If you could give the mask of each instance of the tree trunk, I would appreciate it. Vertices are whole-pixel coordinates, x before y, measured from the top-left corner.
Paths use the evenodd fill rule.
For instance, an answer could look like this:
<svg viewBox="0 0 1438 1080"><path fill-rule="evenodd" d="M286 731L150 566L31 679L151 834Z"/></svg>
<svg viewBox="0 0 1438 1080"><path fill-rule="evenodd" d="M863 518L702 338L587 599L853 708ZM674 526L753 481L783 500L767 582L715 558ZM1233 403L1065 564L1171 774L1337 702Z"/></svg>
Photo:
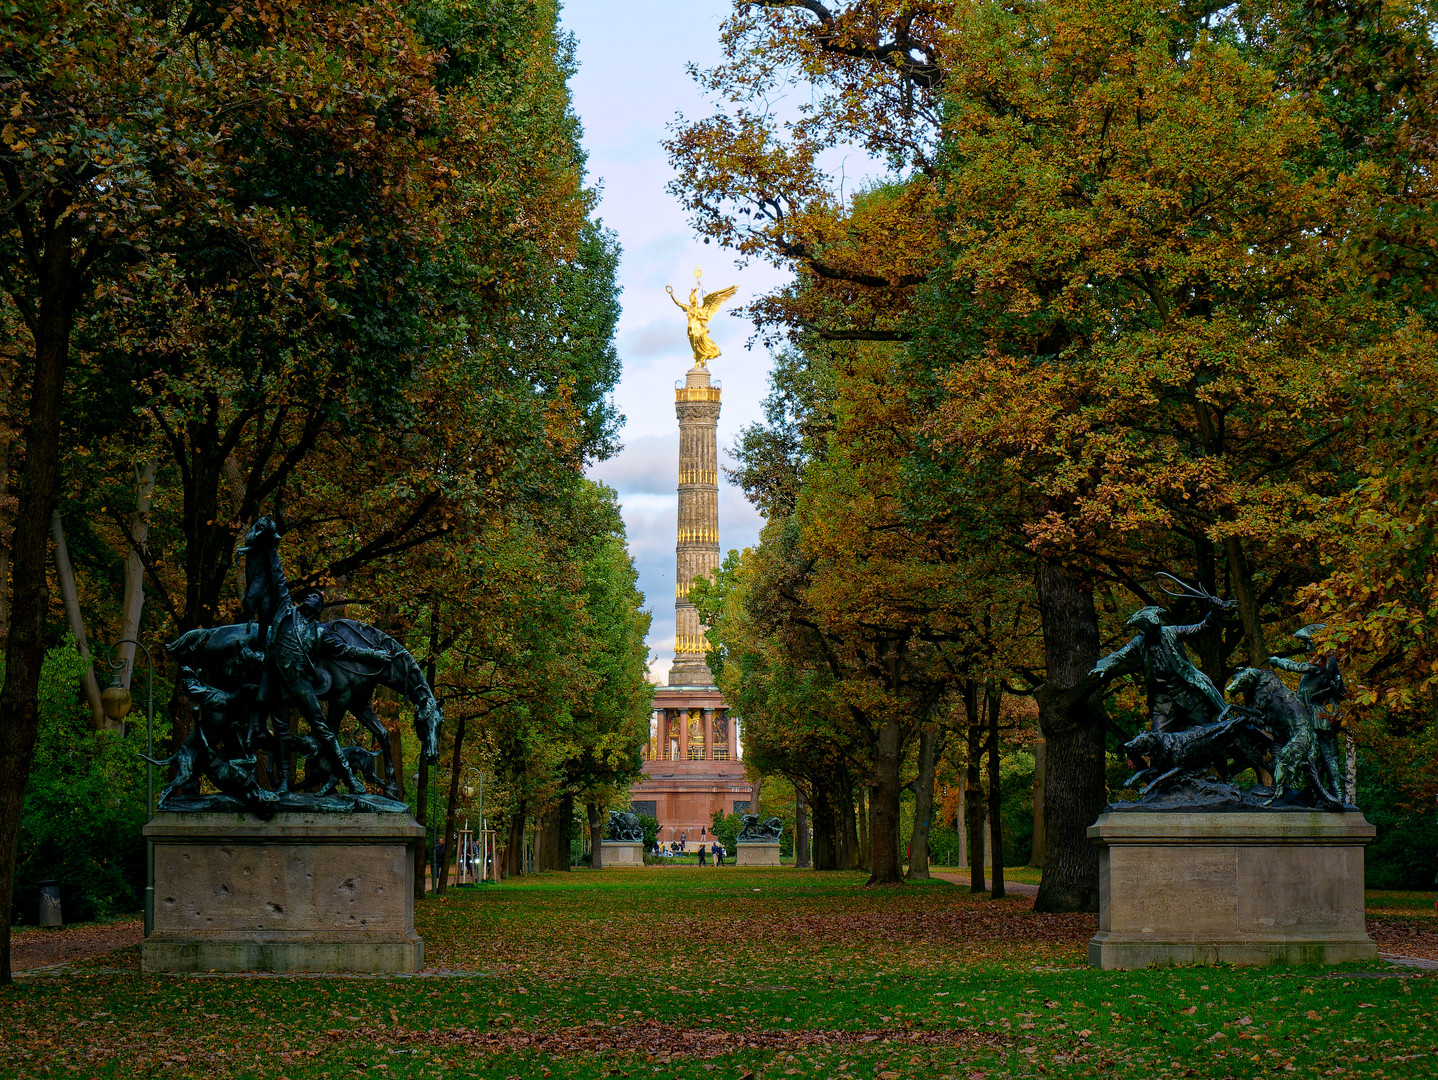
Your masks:
<svg viewBox="0 0 1438 1080"><path fill-rule="evenodd" d="M1251 570L1243 553L1239 537L1229 536L1222 541L1229 564L1230 582L1237 599L1244 635L1248 666L1257 668L1265 665L1268 655L1261 620L1260 605L1252 578Z"/></svg>
<svg viewBox="0 0 1438 1080"><path fill-rule="evenodd" d="M967 770L959 774L958 782L959 786L959 797L956 812L955 828L958 835L958 866L967 867L970 861L967 821L968 812L967 799L968 788L967 777Z"/></svg>
<svg viewBox="0 0 1438 1080"><path fill-rule="evenodd" d="M813 798L808 812L813 826L813 839L811 857L812 868L817 871L826 871L838 868L839 828L835 812L833 792L821 781L816 781L812 784Z"/></svg>
<svg viewBox="0 0 1438 1080"><path fill-rule="evenodd" d="M1200 668L1218 688L1225 685L1224 668L1223 629L1221 624L1215 624L1193 637L1187 638L1187 643L1197 655ZM1199 585L1213 595L1218 595L1218 583L1217 578L1218 560L1214 544L1205 536L1200 536L1195 539L1197 580Z"/></svg>
<svg viewBox="0 0 1438 1080"><path fill-rule="evenodd" d="M1044 838L1044 800L1046 765L1046 745L1044 739L1038 738L1034 746L1035 767L1032 794L1033 838L1029 863L1030 867L1041 868L1043 864L1045 847Z"/></svg>
<svg viewBox="0 0 1438 1080"><path fill-rule="evenodd" d="M567 823L573 812L572 795L566 794L540 821L540 839L536 845L535 867L539 871L568 871L570 867L570 844Z"/></svg>
<svg viewBox="0 0 1438 1080"><path fill-rule="evenodd" d="M13 523L0 520L0 641L8 637L10 618L10 574L11 542ZM8 494L9 476L10 442L0 443L0 500L4 500Z"/></svg>
<svg viewBox="0 0 1438 1080"><path fill-rule="evenodd" d="M391 760L397 789L397 796L399 800L406 800L406 778L404 773L402 726L396 722L386 722L385 725L389 740Z"/></svg>
<svg viewBox="0 0 1438 1080"><path fill-rule="evenodd" d="M964 701L966 713L967 757L965 793L966 827L970 873L970 889L973 894L985 890L985 849L984 838L985 810L981 767L984 744L984 722L978 684L969 680L964 686Z"/></svg>
<svg viewBox="0 0 1438 1080"><path fill-rule="evenodd" d="M429 767L422 752L418 758L416 785L416 823L426 828L424 842L424 856L416 861L415 899L423 899L425 894L425 864L430 855L427 816L429 778ZM426 661L426 676L430 686L434 687L437 673L438 637L438 601L431 599L428 655Z"/></svg>
<svg viewBox="0 0 1438 1080"><path fill-rule="evenodd" d="M855 808L855 792L851 776L846 772L842 783L836 790L834 796L834 811L840 831L837 838L839 849L836 854L836 869L852 870L858 867L860 855L860 844L858 832L858 821Z"/></svg>
<svg viewBox="0 0 1438 1080"><path fill-rule="evenodd" d="M526 873L525 858L525 837L527 814L525 803L522 799L517 808L510 816L507 826L507 841L505 855L505 873L506 877L521 876Z"/></svg>
<svg viewBox="0 0 1438 1080"><path fill-rule="evenodd" d="M902 882L902 868L899 857L900 829L900 801L901 795L900 774L904 747L901 726L897 721L890 720L881 726L874 750L874 773L870 796L870 875L867 885L896 884Z"/></svg>
<svg viewBox="0 0 1438 1080"><path fill-rule="evenodd" d="M991 873L991 895L994 900L1005 896L1003 844L1001 809L1002 801L999 738L999 717L1001 698L996 686L991 685L986 688L985 699L988 722L988 808L990 829Z"/></svg>
<svg viewBox="0 0 1438 1080"><path fill-rule="evenodd" d="M83 683L86 699L92 713L92 721L97 730L121 728L121 723L109 721L104 712L78 599L78 593L72 565L69 558L62 517L58 509L52 513L51 531L54 542L57 578L67 619L78 650L85 662L85 671Z"/></svg>
<svg viewBox="0 0 1438 1080"><path fill-rule="evenodd" d="M597 803L591 802L586 804L587 815L590 833L591 851L591 869L603 869L603 837L605 822L601 820L601 810Z"/></svg>
<svg viewBox="0 0 1438 1080"><path fill-rule="evenodd" d="M574 813L574 798L572 792L566 792L561 801L560 809L559 850L558 871L569 873L573 867Z"/></svg>
<svg viewBox="0 0 1438 1080"><path fill-rule="evenodd" d="M144 600L144 567L141 554L147 550L149 521L152 499L158 468L158 460L152 459L136 469L136 508L130 519L129 530L131 541L123 567L123 599L117 656L125 665L121 674L125 687L130 687L135 655L135 644L123 642L138 640Z"/></svg>
<svg viewBox="0 0 1438 1080"><path fill-rule="evenodd" d="M811 864L810 849L809 824L806 803L802 789L796 785L795 834L795 868L809 868Z"/></svg>
<svg viewBox="0 0 1438 1080"><path fill-rule="evenodd" d="M1043 873L1034 910L1042 912L1097 911L1099 902L1097 849L1088 841L1087 828L1096 820L1106 801L1104 770L1104 722L1101 704L1093 696L1097 681L1087 676L1099 657L1099 631L1091 587L1075 572L1058 564L1045 564L1039 571L1037 585L1039 611L1044 640L1047 680L1036 691L1040 725L1046 744L1045 836L1046 846Z"/></svg>
<svg viewBox="0 0 1438 1080"><path fill-rule="evenodd" d="M909 846L907 881L930 879L929 836L934 800L934 782L938 758L942 751L943 735L936 730L926 729L920 732L918 748L918 774L915 784L915 818Z"/></svg>
<svg viewBox="0 0 1438 1080"><path fill-rule="evenodd" d="M60 435L60 418L73 317L73 305L80 290L74 274L68 221L56 227L52 218L41 260L40 276L41 298L34 329L35 360L24 439L25 458L19 481L15 526L11 541L11 627L5 646L4 682L0 692L0 985L11 982L10 916L12 912L16 848L25 792L34 752L38 719L38 687L44 654L44 624L48 604L47 569L50 524L56 496Z"/></svg>
<svg viewBox="0 0 1438 1080"><path fill-rule="evenodd" d="M457 857L457 841L456 818L460 781L463 764L461 757L465 733L465 716L461 714L456 723L444 830L442 834L444 849L443 866L436 866L437 879L437 895L444 895L447 891L450 867Z"/></svg>
<svg viewBox="0 0 1438 1080"><path fill-rule="evenodd" d="M856 869L867 871L871 870L870 851L870 822L868 786L861 781L857 787L855 820L856 824L857 858Z"/></svg>

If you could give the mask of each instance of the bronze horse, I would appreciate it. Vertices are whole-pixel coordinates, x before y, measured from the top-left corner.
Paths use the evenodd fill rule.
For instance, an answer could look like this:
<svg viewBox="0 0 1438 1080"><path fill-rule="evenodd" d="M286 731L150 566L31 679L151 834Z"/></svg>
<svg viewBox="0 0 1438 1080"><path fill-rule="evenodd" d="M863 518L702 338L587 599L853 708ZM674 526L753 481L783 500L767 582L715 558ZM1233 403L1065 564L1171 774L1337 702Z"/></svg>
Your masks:
<svg viewBox="0 0 1438 1080"><path fill-rule="evenodd" d="M437 765L442 717L440 706L417 663L402 645L376 627L346 619L321 624L329 631L366 645L391 651L391 659L383 664L366 664L324 657L313 663L319 684L315 692L328 711L330 723L337 732L347 711L373 735L384 762L383 789L389 797L398 797L389 733L372 708L375 687L384 686L402 695L414 708L416 732L426 764ZM281 761L277 736L271 735L266 724L268 714L258 701L258 668L242 660L246 650L254 650L257 639L256 624L247 623L190 631L165 647L181 665L195 669L206 684L239 695L248 690L248 709L244 710L243 744L250 749L262 746L271 751L273 761Z"/></svg>
<svg viewBox="0 0 1438 1080"><path fill-rule="evenodd" d="M279 531L273 519L260 518L236 552L246 557L245 607L255 622L191 631L166 647L179 663L195 670L199 684L216 688L227 695L226 714L237 730L240 751L247 756L258 743L267 743L280 767L280 791L289 790L289 713L292 708L304 715L317 749L334 775L356 793L365 790L335 738L344 714L350 711L374 735L385 758L385 789L393 798L396 788L388 734L371 707L371 696L376 685L391 687L405 696L415 708L415 727L426 762L436 765L442 713L430 687L410 653L397 641L372 626L350 620L319 623L321 603L317 590L303 592L298 603L291 596L278 555Z"/></svg>

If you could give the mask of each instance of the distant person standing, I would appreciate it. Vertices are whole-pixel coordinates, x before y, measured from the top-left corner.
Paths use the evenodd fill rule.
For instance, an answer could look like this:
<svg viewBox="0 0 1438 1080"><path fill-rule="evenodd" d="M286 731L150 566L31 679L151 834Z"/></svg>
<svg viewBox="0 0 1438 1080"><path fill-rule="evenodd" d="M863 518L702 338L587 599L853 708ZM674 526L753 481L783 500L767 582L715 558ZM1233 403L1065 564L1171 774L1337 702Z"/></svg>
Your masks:
<svg viewBox="0 0 1438 1080"><path fill-rule="evenodd" d="M705 845L701 843L698 847L698 866L707 866L706 856L707 854L707 849Z"/></svg>
<svg viewBox="0 0 1438 1080"><path fill-rule="evenodd" d="M724 848L716 839L713 843L712 848L715 866L720 866L724 865L723 861L724 855Z"/></svg>

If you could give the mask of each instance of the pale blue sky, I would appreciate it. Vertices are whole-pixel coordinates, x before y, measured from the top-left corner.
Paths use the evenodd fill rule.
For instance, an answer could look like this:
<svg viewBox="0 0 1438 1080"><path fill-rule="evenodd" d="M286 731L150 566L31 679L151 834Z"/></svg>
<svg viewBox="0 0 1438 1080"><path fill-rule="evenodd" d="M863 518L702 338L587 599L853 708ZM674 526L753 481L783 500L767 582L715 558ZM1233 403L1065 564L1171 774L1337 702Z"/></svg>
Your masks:
<svg viewBox="0 0 1438 1080"><path fill-rule="evenodd" d="M642 588L654 617L649 640L654 677L664 680L673 652L677 442L673 384L691 364L683 318L663 289L692 287L695 265L702 266L707 289L739 285L729 311L783 282L785 276L765 264L751 264L740 274L729 254L694 237L676 200L664 190L672 174L660 143L677 110L696 118L711 111L684 69L691 60L706 66L718 60L718 26L731 6L728 0L687 0L682 2L567 0L562 23L577 36L579 69L571 84L589 158L590 176L604 187L599 214L624 247L620 271L623 311L617 343L624 367L615 402L627 419L620 456L593 469L593 475L618 490ZM710 329L723 354L709 366L724 388L719 429L721 460L741 427L759 418L770 358L762 346L746 349L753 325L721 314ZM722 550L751 546L762 521L736 488L720 480L720 537Z"/></svg>

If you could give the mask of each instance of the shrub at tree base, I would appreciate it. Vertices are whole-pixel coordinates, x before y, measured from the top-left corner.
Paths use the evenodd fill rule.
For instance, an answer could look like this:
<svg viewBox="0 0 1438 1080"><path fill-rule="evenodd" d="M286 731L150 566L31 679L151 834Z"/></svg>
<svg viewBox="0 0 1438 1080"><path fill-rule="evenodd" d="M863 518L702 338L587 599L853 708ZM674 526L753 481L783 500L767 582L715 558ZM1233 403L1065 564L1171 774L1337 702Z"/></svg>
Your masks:
<svg viewBox="0 0 1438 1080"><path fill-rule="evenodd" d="M711 832L727 852L734 852L738 833L742 827L742 815L734 813L724 815L716 811L712 816Z"/></svg>
<svg viewBox="0 0 1438 1080"><path fill-rule="evenodd" d="M145 763L139 756L146 746L143 722L130 724L127 732L95 731L79 690L86 665L71 641L48 651L40 674L38 746L26 793L17 851L14 923L34 922L40 881L58 880L65 922L87 921L140 910L144 877Z"/></svg>
<svg viewBox="0 0 1438 1080"><path fill-rule="evenodd" d="M659 823L656 817L641 813L638 817L644 833L643 845L646 851L651 850L656 842L659 828Z"/></svg>

